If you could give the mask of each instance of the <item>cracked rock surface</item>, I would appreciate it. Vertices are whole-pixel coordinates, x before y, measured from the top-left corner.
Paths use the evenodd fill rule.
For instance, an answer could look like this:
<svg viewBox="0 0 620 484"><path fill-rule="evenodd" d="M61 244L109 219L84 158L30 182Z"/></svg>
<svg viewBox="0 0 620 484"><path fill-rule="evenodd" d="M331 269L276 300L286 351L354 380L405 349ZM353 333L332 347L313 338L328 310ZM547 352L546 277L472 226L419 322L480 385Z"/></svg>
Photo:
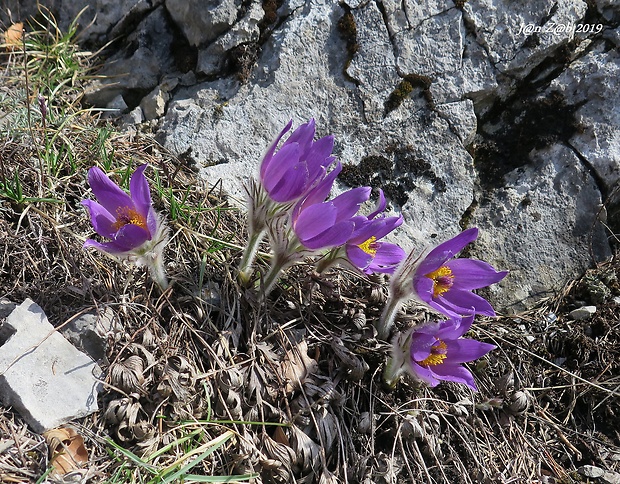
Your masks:
<svg viewBox="0 0 620 484"><path fill-rule="evenodd" d="M618 198L614 191L620 177L620 112L617 83L620 66L620 7L617 2L572 0L515 2L505 0L405 1L385 0L235 1L218 2L204 15L203 2L151 1L126 2L127 11L97 16L89 42L101 41L103 33L124 35L104 69L121 75L114 84L94 83L87 99L98 106L124 99L124 114L139 109L141 99L159 88L170 97L151 122L159 140L172 152L194 160L211 184L222 180L223 187L243 204L243 184L255 173L267 146L291 117L297 125L312 117L317 119L318 135L335 134L335 153L345 165L337 191L362 184L384 189L394 212L403 214L405 222L392 238L408 249L418 249L453 236L463 228L476 225L483 230L470 253L512 273L489 294L498 308L520 310L562 289L565 283L611 253L611 232L616 230ZM82 1L59 2L66 13Z"/></svg>

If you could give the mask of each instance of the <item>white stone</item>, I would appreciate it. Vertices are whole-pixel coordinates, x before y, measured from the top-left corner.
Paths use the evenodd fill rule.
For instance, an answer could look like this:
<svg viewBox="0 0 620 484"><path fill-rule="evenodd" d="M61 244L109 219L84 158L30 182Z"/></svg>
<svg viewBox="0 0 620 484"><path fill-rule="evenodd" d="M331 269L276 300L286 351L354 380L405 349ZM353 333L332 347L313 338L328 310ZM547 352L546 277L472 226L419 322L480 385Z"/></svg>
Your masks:
<svg viewBox="0 0 620 484"><path fill-rule="evenodd" d="M595 466L589 465L584 465L577 468L577 472L585 477L594 478L600 478L605 473L604 469Z"/></svg>
<svg viewBox="0 0 620 484"><path fill-rule="evenodd" d="M555 80L550 87L563 93L569 105L582 105L576 112L577 119L584 128L573 136L570 142L593 167L608 190L612 190L620 179L620 93L614 80L620 78L620 54L617 49L606 52L594 50L576 61Z"/></svg>
<svg viewBox="0 0 620 484"><path fill-rule="evenodd" d="M159 118L164 115L167 102L169 98L169 94L163 90L159 86L153 90L153 91L143 98L140 104L145 120L148 121Z"/></svg>
<svg viewBox="0 0 620 484"><path fill-rule="evenodd" d="M79 351L70 343L49 323L43 310L30 299L27 299L10 314L0 328L0 397L5 405L10 406L17 410L35 432L43 432L72 420L86 416L98 410L97 395L101 388L101 370L93 360Z"/></svg>
<svg viewBox="0 0 620 484"><path fill-rule="evenodd" d="M356 26L357 36L357 51L346 69L346 74L356 81L363 102L365 118L372 123L380 122L384 117L386 101L402 80L396 69L396 63L393 46L389 37L389 33L383 19L381 12L374 2L369 2L364 6L352 12Z"/></svg>
<svg viewBox="0 0 620 484"><path fill-rule="evenodd" d="M122 333L122 326L114 312L110 307L101 308L100 312L88 312L70 320L68 324L63 325L60 330L63 336L75 346L86 353L95 361L99 361L105 358L108 341L117 342Z"/></svg>
<svg viewBox="0 0 620 484"><path fill-rule="evenodd" d="M584 306L574 310L569 313L569 317L570 317L574 320L582 320L590 318L591 316L595 314L597 309L596 306Z"/></svg>

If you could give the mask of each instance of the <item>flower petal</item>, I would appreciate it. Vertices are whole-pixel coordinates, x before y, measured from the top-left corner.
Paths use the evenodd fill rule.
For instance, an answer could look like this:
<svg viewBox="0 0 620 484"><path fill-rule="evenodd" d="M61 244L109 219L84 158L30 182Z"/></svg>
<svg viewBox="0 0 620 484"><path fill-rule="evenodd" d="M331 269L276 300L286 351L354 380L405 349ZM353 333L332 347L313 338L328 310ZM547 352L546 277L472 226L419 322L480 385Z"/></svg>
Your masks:
<svg viewBox="0 0 620 484"><path fill-rule="evenodd" d="M476 314L488 316L496 316L495 312L489 302L480 296L469 291L460 290L452 288L441 296L436 298L436 302L443 305L448 308L454 310L457 314L468 315L472 313L472 307Z"/></svg>
<svg viewBox="0 0 620 484"><path fill-rule="evenodd" d="M342 245L348 240L353 230L354 226L350 220L337 223L322 233L313 238L305 240L302 240L303 245L308 248L314 250L331 247L334 247Z"/></svg>
<svg viewBox="0 0 620 484"><path fill-rule="evenodd" d="M375 209L372 213L368 215L367 219L373 219L386 208L386 201L383 190L379 189L379 200Z"/></svg>
<svg viewBox="0 0 620 484"><path fill-rule="evenodd" d="M337 213L336 207L329 203L322 203L312 205L300 212L294 224L294 231L301 241L310 239L320 234L330 228L336 223Z"/></svg>
<svg viewBox="0 0 620 484"><path fill-rule="evenodd" d="M507 271L498 271L489 264L483 261L463 258L450 261L444 264L451 269L454 277L453 282L453 288L458 289L469 290L481 288L501 281L508 273Z"/></svg>
<svg viewBox="0 0 620 484"><path fill-rule="evenodd" d="M333 150L334 142L334 136L326 136L312 143L309 149L306 153L303 153L301 157L307 164L310 175L310 180L315 180L320 175L324 168L327 168L336 159L330 156Z"/></svg>
<svg viewBox="0 0 620 484"><path fill-rule="evenodd" d="M432 347L437 342L437 338L432 334L416 332L412 336L411 340L410 353L411 359L415 362L419 362L424 360L430 356Z"/></svg>
<svg viewBox="0 0 620 484"><path fill-rule="evenodd" d="M444 364L434 366L432 370L435 377L442 380L465 384L475 391L477 391L477 389L473 376L469 370L460 365L452 365L444 363Z"/></svg>
<svg viewBox="0 0 620 484"><path fill-rule="evenodd" d="M469 331L473 323L475 314L471 314L468 316L462 317L453 317L447 320L441 322L436 334L436 338L443 340L452 340L460 338Z"/></svg>
<svg viewBox="0 0 620 484"><path fill-rule="evenodd" d="M373 256L370 254L364 251L357 245L351 244L346 244L346 254L347 258L350 262L361 270L365 270L369 266L373 260Z"/></svg>
<svg viewBox="0 0 620 484"><path fill-rule="evenodd" d="M124 207L134 208L133 202L129 195L114 183L110 179L101 169L95 166L89 169L88 174L88 178L89 184L94 194L99 202L110 214L114 216L119 208Z"/></svg>
<svg viewBox="0 0 620 484"><path fill-rule="evenodd" d="M463 339L449 340L444 340L447 347L446 358L444 364L455 364L467 362L475 360L485 355L497 346L471 339Z"/></svg>
<svg viewBox="0 0 620 484"><path fill-rule="evenodd" d="M311 205L323 203L329 194L332 188L334 182L343 167L338 161L336 167L322 178L322 180L309 190L301 201L296 204L292 213L292 219L295 223L300 212Z"/></svg>
<svg viewBox="0 0 620 484"><path fill-rule="evenodd" d="M371 192L371 187L359 187L349 190L334 198L330 203L338 209L338 216L337 221L347 220L354 216L359 209L361 204L368 200Z"/></svg>
<svg viewBox="0 0 620 484"><path fill-rule="evenodd" d="M279 184L284 181L285 174L291 176L290 170L296 166L303 166L307 177L307 171L304 164L299 162L300 150L298 143L292 143L284 146L274 155L271 162L261 178L262 183L266 190L271 194L272 190Z"/></svg>
<svg viewBox="0 0 620 484"><path fill-rule="evenodd" d="M116 234L113 241L118 247L124 248L125 251L132 251L138 248L151 237L147 230L135 224L127 224L120 228L120 229Z"/></svg>
<svg viewBox="0 0 620 484"><path fill-rule="evenodd" d="M144 177L144 172L147 167L147 164L143 164L136 169L132 175L130 181L130 194L137 212L147 218L148 212L151 206L151 196L149 186L145 176Z"/></svg>
<svg viewBox="0 0 620 484"><path fill-rule="evenodd" d="M405 257L405 252L399 245L383 242L380 243L374 258L368 268L369 272L393 273L396 268Z"/></svg>
<svg viewBox="0 0 620 484"><path fill-rule="evenodd" d="M276 149L280 141L284 134L288 132L292 126L292 118L276 138L265 154L261 163L260 170L260 176L261 180L264 179L264 175L271 163Z"/></svg>
<svg viewBox="0 0 620 484"><path fill-rule="evenodd" d="M432 300L433 294L433 288L434 284L431 279L423 275L418 278L414 278L413 287L415 292L421 300L428 303Z"/></svg>
<svg viewBox="0 0 620 484"><path fill-rule="evenodd" d="M101 243L92 239L87 239L83 245L83 248L87 248L92 247L98 250L109 254L118 256L126 253L126 248L121 246L113 241Z"/></svg>
<svg viewBox="0 0 620 484"><path fill-rule="evenodd" d="M302 196L306 189L308 182L308 172L305 163L300 162L290 166L287 172L283 174L278 183L274 185L268 191L270 198L278 202L283 203L290 202L295 200Z"/></svg>
<svg viewBox="0 0 620 484"><path fill-rule="evenodd" d="M420 366L420 365L410 360L408 367L412 375L415 378L425 382L432 387L437 386L440 382L436 377L434 373L429 368Z"/></svg>
<svg viewBox="0 0 620 484"><path fill-rule="evenodd" d="M462 232L448 241L442 243L430 251L418 268L418 272L423 275L427 274L437 269L445 263L449 259L454 257L467 245L475 240L478 235L478 228L472 228Z"/></svg>
<svg viewBox="0 0 620 484"><path fill-rule="evenodd" d="M113 215L108 212L102 205L92 200L84 200L80 203L87 208L89 212L92 224L96 232L103 237L112 239L117 230L114 226L116 220Z"/></svg>
<svg viewBox="0 0 620 484"><path fill-rule="evenodd" d="M313 117L309 121L301 125L297 128L293 132L286 141L285 143L297 143L304 147L311 143L315 135L315 127L316 123Z"/></svg>

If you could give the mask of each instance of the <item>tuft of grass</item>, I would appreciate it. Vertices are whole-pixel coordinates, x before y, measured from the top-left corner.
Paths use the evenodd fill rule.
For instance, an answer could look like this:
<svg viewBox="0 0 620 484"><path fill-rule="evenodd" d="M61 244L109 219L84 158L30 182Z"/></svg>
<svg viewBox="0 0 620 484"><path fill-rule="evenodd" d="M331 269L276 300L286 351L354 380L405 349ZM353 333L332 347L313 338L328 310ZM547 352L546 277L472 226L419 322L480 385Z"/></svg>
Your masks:
<svg viewBox="0 0 620 484"><path fill-rule="evenodd" d="M189 473L192 468L201 463L208 457L229 441L236 435L230 430L225 432L221 435L206 442L200 443L204 436L201 430L196 430L184 436L179 438L145 458L141 458L110 439L106 442L117 452L111 456L121 463L116 472L107 482L111 484L119 482L139 482L147 484L167 484L179 482L196 482L227 483L246 482L257 477L257 474L218 476L199 475ZM181 456L173 462L165 466L161 467L150 463L165 454L176 452L180 452ZM135 469L144 470L150 478L134 471Z"/></svg>

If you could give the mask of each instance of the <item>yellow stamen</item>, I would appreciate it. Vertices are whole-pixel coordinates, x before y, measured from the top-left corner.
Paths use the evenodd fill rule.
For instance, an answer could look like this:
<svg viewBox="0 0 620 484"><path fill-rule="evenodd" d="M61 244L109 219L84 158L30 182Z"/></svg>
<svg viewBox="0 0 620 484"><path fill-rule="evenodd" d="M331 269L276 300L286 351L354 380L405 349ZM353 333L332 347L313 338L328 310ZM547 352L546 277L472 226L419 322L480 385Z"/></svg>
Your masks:
<svg viewBox="0 0 620 484"><path fill-rule="evenodd" d="M433 280L433 297L437 297L445 293L452 287L453 283L454 276L450 268L446 266L441 266L436 270L425 275L429 278Z"/></svg>
<svg viewBox="0 0 620 484"><path fill-rule="evenodd" d="M122 227L128 224L132 224L137 225L141 227L146 230L148 230L146 220L143 215L142 215L135 210L129 207L119 207L116 212L116 221L113 225L113 228L118 231Z"/></svg>
<svg viewBox="0 0 620 484"><path fill-rule="evenodd" d="M364 243L359 244L359 248L366 253L372 256L373 257L376 255L377 249L374 243L376 241L376 237L372 235L372 237L363 242Z"/></svg>
<svg viewBox="0 0 620 484"><path fill-rule="evenodd" d="M437 343L432 346L431 350L431 354L426 358L418 363L419 365L424 366L434 366L443 363L443 361L447 356L447 346L445 342L438 340Z"/></svg>

